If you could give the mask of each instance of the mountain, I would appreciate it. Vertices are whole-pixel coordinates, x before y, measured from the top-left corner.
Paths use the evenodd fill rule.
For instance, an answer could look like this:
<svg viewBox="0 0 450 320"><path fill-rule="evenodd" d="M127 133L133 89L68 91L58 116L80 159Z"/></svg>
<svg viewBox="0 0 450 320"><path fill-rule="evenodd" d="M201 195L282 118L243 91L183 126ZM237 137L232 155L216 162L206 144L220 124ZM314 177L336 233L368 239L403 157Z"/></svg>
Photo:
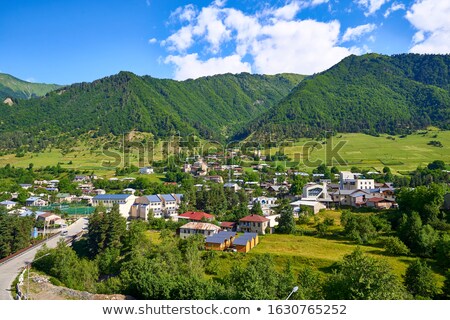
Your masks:
<svg viewBox="0 0 450 320"><path fill-rule="evenodd" d="M249 121L275 105L295 87L305 76L290 74L282 74L273 76L244 74L233 75L229 74L206 77L194 80L178 81L163 79L156 79L148 76L140 77L128 72L121 73L89 83L74 84L49 93L40 99L21 100L12 107L5 104L0 105L0 148L16 148L22 145L28 145L30 149L41 149L61 135L76 137L88 132L94 136L104 136L111 133L117 136L134 130L151 133L156 137L164 137L179 133L183 135L194 133L206 138L223 140L231 133Z"/></svg>
<svg viewBox="0 0 450 320"><path fill-rule="evenodd" d="M238 132L235 138L241 139L252 135L253 139L282 138L314 137L323 136L326 131L341 132L362 132L370 134L384 133L395 134L403 134L432 125L445 129L450 129L450 55L429 55L405 54L390 56L368 54L361 56L349 56L328 70L305 79L285 98L277 105L258 117Z"/></svg>
<svg viewBox="0 0 450 320"><path fill-rule="evenodd" d="M28 99L34 97L38 97L43 96L49 92L57 89L61 87L61 86L53 84L33 83L24 81L7 74L0 73L0 103L8 98L13 99Z"/></svg>

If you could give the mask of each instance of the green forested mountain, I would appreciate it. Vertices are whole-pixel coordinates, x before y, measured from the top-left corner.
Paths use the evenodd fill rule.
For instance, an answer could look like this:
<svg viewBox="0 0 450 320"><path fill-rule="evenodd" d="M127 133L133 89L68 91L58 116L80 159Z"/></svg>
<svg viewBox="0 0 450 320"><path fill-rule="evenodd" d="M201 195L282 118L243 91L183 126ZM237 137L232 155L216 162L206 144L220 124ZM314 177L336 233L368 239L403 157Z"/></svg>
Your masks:
<svg viewBox="0 0 450 320"><path fill-rule="evenodd" d="M274 137L310 137L323 136L326 131L402 134L431 125L450 130L450 55L428 55L406 54L390 56L368 54L361 56L349 56L328 70L310 77L301 82L280 104L263 114L239 132L235 138L242 138L254 133L254 138L267 138L270 134Z"/></svg>
<svg viewBox="0 0 450 320"><path fill-rule="evenodd" d="M43 96L47 93L56 89L61 86L53 84L33 83L24 81L16 78L10 75L0 73L0 103L4 101L6 98L17 99L30 99L28 98Z"/></svg>
<svg viewBox="0 0 450 320"><path fill-rule="evenodd" d="M49 93L42 98L18 101L14 106L0 105L0 148L13 148L23 145L28 145L30 149L39 149L62 133L73 136L89 132L96 136L111 134L118 135L134 130L152 133L155 137L163 137L177 133L184 134L195 133L210 139L224 139L227 135L276 104L291 91L304 77L292 74L271 76L243 74L235 75L228 74L201 78L196 80L180 81L156 79L148 76L140 77L128 72L121 73L89 83L74 84Z"/></svg>

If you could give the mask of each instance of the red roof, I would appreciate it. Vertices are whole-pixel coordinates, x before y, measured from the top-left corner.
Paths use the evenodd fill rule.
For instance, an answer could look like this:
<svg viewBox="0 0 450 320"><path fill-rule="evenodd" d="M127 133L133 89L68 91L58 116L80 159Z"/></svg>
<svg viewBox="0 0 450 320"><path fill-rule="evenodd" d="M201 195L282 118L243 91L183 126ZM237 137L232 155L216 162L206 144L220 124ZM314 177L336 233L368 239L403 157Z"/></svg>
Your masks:
<svg viewBox="0 0 450 320"><path fill-rule="evenodd" d="M214 215L209 214L204 212L195 212L189 211L191 212L186 212L182 214L179 215L179 217L181 217L186 218L191 220L200 221L203 219L205 219L210 220L214 218Z"/></svg>
<svg viewBox="0 0 450 320"><path fill-rule="evenodd" d="M392 201L382 198L378 197L375 197L367 199L368 202L378 202L385 201L390 202Z"/></svg>
<svg viewBox="0 0 450 320"><path fill-rule="evenodd" d="M239 221L246 222L266 222L270 220L264 217L259 215L252 214L250 215L245 217L239 220Z"/></svg>
<svg viewBox="0 0 450 320"><path fill-rule="evenodd" d="M230 228L234 227L236 223L234 222L221 222L220 226L223 227Z"/></svg>

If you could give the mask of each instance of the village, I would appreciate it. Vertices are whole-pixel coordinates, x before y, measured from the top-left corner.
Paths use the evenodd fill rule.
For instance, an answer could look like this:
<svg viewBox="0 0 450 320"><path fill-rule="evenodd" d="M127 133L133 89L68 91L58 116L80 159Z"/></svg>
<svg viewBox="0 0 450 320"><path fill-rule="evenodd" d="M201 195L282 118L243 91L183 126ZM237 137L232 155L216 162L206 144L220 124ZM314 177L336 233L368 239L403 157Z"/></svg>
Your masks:
<svg viewBox="0 0 450 320"><path fill-rule="evenodd" d="M226 193L244 193L248 200L246 204L248 215L229 221L219 217L213 212L205 212L192 205L188 206L189 200L178 190L183 190L182 182L160 182L174 192L168 193L144 194L145 190L132 188L134 180L154 175L157 169L149 166L138 168L137 178L117 176L107 179L94 175L76 175L71 182L76 188L77 194L62 192L59 187L59 180L37 180L29 184L20 184L20 188L26 191L29 196L22 207L17 201L18 192L11 193L9 199L2 201L0 205L10 214L22 216L35 216L38 228L34 228L34 235L63 231L67 224L66 220L74 216L89 216L97 207L102 206L108 210L117 205L120 213L127 221L136 220L161 219L180 223L175 233L183 239L195 234L202 234L205 238L205 250L248 252L260 242L259 235L275 233L280 216L276 209L281 198L288 200L295 218L307 213L316 214L322 211L343 208L365 209L371 211L386 210L397 207L393 182L376 182L377 177L384 177L380 172L360 172L341 171L337 173L310 173L281 168L272 169L269 164L262 162L247 168L238 165L222 164L217 160L217 156L208 156L206 162L203 157L198 156L174 170L194 179L194 190L208 192L212 185L220 186ZM127 187L121 190L107 190L95 187L100 181L107 186L113 184ZM297 188L293 188L293 181L297 184Z"/></svg>

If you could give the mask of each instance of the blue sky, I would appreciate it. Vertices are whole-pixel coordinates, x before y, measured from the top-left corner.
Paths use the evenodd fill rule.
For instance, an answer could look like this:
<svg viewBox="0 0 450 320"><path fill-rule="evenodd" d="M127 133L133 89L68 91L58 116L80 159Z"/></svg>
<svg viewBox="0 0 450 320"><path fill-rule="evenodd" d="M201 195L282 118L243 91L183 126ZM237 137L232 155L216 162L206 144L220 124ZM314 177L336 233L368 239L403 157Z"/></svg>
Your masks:
<svg viewBox="0 0 450 320"><path fill-rule="evenodd" d="M30 81L65 84L93 80L125 70L141 75L147 74L159 78L183 79L228 72L276 73L287 72L310 74L325 70L349 55L370 52L389 54L410 52L425 53L450 53L450 1L436 0L299 0L278 1L236 0L187 1L165 0L0 0L0 71Z"/></svg>

